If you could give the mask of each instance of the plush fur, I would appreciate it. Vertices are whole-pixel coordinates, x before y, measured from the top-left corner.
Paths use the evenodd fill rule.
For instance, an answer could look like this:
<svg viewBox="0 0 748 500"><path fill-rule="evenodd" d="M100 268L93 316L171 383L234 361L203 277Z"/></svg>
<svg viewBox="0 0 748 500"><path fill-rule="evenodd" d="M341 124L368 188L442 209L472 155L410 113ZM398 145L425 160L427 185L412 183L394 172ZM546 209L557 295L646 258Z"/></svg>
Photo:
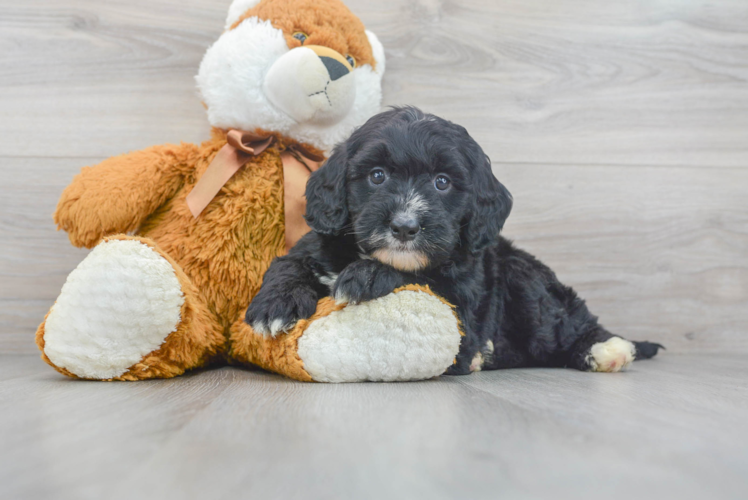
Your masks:
<svg viewBox="0 0 748 500"><path fill-rule="evenodd" d="M176 330L180 322L184 296L172 265L152 248L136 240L111 240L98 245L69 276L57 301L46 320L45 353L55 365L68 369L80 377L105 379L119 376L149 353L159 348L167 336ZM138 317L139 321L132 323L132 317ZM75 307L82 303L87 307Z"/></svg>
<svg viewBox="0 0 748 500"><path fill-rule="evenodd" d="M243 17L246 12L257 5L260 0L233 0L232 4L229 7L225 24L225 30L228 31L239 19Z"/></svg>
<svg viewBox="0 0 748 500"><path fill-rule="evenodd" d="M66 375L88 378L130 380L178 375L191 368L229 361L231 326L240 321L251 298L259 291L261 279L271 260L285 253L284 180L283 155L296 146L320 156L328 145L346 135L378 110L381 91L379 82L384 67L382 47L340 0L236 0L230 10L231 26L205 55L198 79L213 129L211 138L200 145L188 144L156 146L105 160L99 165L84 168L63 192L54 215L58 228L66 230L73 245L91 248L106 240L72 274L57 303L37 330L37 342L45 360ZM302 28L315 44L343 51L336 59L352 53L361 63L347 76L356 88L356 100L347 115L334 124L298 123L272 106L261 91L265 75L276 60L296 50L301 43L292 34ZM271 146L240 168L196 219L184 201L226 141L228 126L275 137ZM156 296L160 287L183 298L181 306ZM131 282L115 278L125 268ZM237 357L231 362L252 363L253 358ZM164 305L163 318L153 305ZM143 297L153 297L153 304L143 302ZM237 356L250 352L237 350Z"/></svg>
<svg viewBox="0 0 748 500"><path fill-rule="evenodd" d="M461 340L457 319L451 307L446 307L441 298L424 294L419 289L406 285L396 293L391 293L377 299L345 307L319 318L308 326L298 342L298 355L304 362L305 369L314 380L326 382L391 381L421 380L441 375L453 362Z"/></svg>
<svg viewBox="0 0 748 500"><path fill-rule="evenodd" d="M106 238L81 264L72 274L74 278L63 287L63 291L36 333L36 341L44 360L58 371L70 377L106 380L134 380L175 377L192 368L204 366L225 356L225 339L223 329L190 279L176 262L148 238L121 235ZM174 318L165 317L160 309L178 296L181 305L176 316L178 323L170 323ZM143 255L150 262L139 273L131 267L143 265ZM160 330L151 329L158 319L167 327ZM136 348L141 354L139 361L130 356ZM142 296L155 304L142 305ZM111 279L118 274L129 277L118 280ZM175 276L179 288L173 285ZM142 354L148 347L154 348Z"/></svg>
<svg viewBox="0 0 748 500"><path fill-rule="evenodd" d="M313 315L318 299L332 294L339 302L359 303L383 297L404 284L426 284L456 307L465 333L456 362L446 373L462 374L477 370L530 366L565 367L594 371L618 371L633 360L654 356L660 345L646 342L631 343L608 332L571 288L562 285L549 268L499 235L512 207L511 193L493 176L489 159L464 128L414 108L400 108L376 115L336 149L326 164L312 175L307 185L307 221L313 229L286 256L275 259L265 276L263 285L247 311L246 320L257 331L275 335L293 328L297 321Z"/></svg>
<svg viewBox="0 0 748 500"><path fill-rule="evenodd" d="M426 286L406 285L383 297L360 304L338 304L329 296L317 302L315 313L310 318L298 321L287 334L271 336L257 333L247 323L237 322L232 328L231 359L248 359L261 367L301 381L338 382L418 380L438 376L453 364L462 335L454 308Z"/></svg>
<svg viewBox="0 0 748 500"><path fill-rule="evenodd" d="M287 142L282 139L235 174L199 218L194 219L184 199L226 141L224 133L216 129L212 139L200 145L159 146L109 159L92 168L85 168L63 192L54 216L59 228L67 231L71 242L77 246L93 247L105 236L133 231L156 242L160 249L178 263L201 293L207 305L224 328L228 328L244 309L252 296L257 292L262 275L273 258L284 253L283 198L282 168L279 151Z"/></svg>
<svg viewBox="0 0 748 500"><path fill-rule="evenodd" d="M196 78L198 86L208 110L208 118L212 126L223 129L234 128L250 131L259 128L276 132L324 151L330 150L334 144L346 138L354 128L379 111L381 99L381 80L384 70L384 51L375 34L365 29L361 21L338 0L266 0L255 5L238 17L230 15L231 27L206 52ZM279 85L294 81L296 72L286 70L284 76L275 77L270 88L264 88L268 75L275 76L274 67L287 59L295 49L316 45L330 48L342 55L354 57L356 66L346 78L355 96L349 109L346 104L343 115L335 114L333 119L323 117L319 120L299 120L274 104L279 100L272 95ZM303 43L294 37L294 33L304 33L307 37ZM342 79L331 84L345 85ZM253 4L237 0L241 6ZM318 60L310 54L310 61Z"/></svg>

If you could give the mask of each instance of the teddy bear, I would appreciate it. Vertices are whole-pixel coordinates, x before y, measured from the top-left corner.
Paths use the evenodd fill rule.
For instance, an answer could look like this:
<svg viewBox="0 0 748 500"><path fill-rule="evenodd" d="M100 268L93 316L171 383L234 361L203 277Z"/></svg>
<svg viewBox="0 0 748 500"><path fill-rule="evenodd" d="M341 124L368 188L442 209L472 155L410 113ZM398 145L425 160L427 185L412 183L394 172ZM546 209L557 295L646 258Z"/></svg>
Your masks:
<svg viewBox="0 0 748 500"><path fill-rule="evenodd" d="M210 138L201 144L160 145L110 158L95 166L84 168L63 192L53 217L59 229L66 230L73 245L93 249L68 277L57 300L35 333L44 361L69 377L99 380L136 380L173 377L195 368L226 365L257 366L303 381L345 382L369 380L412 380L438 376L453 363L462 336L454 308L425 287L408 286L367 304L338 304L331 298L321 299L315 314L286 333L273 335L256 332L243 321L244 313L273 258L283 255L309 229L304 220L304 185L332 147L379 110L385 61L382 44L340 0L233 0L223 33L204 55L196 80L212 129Z"/></svg>

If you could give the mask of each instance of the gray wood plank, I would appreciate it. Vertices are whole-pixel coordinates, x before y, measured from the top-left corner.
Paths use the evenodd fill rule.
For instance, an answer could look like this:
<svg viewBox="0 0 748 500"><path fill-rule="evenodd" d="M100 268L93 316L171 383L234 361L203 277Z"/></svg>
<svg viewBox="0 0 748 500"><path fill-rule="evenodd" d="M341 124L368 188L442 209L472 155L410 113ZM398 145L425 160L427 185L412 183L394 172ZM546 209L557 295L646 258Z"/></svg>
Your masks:
<svg viewBox="0 0 748 500"><path fill-rule="evenodd" d="M656 360L638 363L626 374L591 374L565 370L511 370L403 384L301 384L273 375L227 368L166 381L127 383L93 383L69 380L46 369L37 357L14 357L15 367L6 369L0 356L0 404L15 411L0 411L0 496L11 498L131 498L145 495L156 498L520 498L582 498L602 495L608 498L743 498L748 490L748 432L744 424L748 412L745 355L668 355ZM3 381L6 371L17 370L19 358L39 371Z"/></svg>
<svg viewBox="0 0 748 500"><path fill-rule="evenodd" d="M739 0L682 2L666 0L644 4L569 1L558 7L552 2L495 2L476 0L456 3L404 0L371 3L358 0L349 3L369 27L380 34L389 58L384 100L389 104L415 103L467 125L481 141L495 140L504 161L576 164L649 164L745 167L748 97L748 4ZM220 34L227 1L217 2L171 0L97 3L79 0L58 4L43 0L7 3L1 25L8 59L0 78L0 116L7 125L0 137L0 150L9 155L40 154L28 138L41 129L47 144L44 155L106 156L156 143L195 139L206 125L192 79L204 50Z"/></svg>
<svg viewBox="0 0 748 500"><path fill-rule="evenodd" d="M160 0L156 2L144 1L93 2L82 0L62 3L45 0L31 0L22 2L2 2L3 16L0 20L1 44L8 59L0 74L0 123L4 123L0 153L11 156L86 156L105 157L158 143L200 140L208 124L193 79L204 51L220 34L229 0L220 2Z"/></svg>
<svg viewBox="0 0 748 500"><path fill-rule="evenodd" d="M569 164L609 164L712 165L745 167L745 135L748 130L748 87L745 83L748 76L748 4L739 0L712 2L681 2L667 0L647 3L570 1L561 2L489 1L476 0L464 2L413 1L393 7L379 3L378 13L364 18L382 32L388 51L389 80L386 87L388 103L409 103L415 96L419 105L467 125L481 142L494 141L503 161Z"/></svg>

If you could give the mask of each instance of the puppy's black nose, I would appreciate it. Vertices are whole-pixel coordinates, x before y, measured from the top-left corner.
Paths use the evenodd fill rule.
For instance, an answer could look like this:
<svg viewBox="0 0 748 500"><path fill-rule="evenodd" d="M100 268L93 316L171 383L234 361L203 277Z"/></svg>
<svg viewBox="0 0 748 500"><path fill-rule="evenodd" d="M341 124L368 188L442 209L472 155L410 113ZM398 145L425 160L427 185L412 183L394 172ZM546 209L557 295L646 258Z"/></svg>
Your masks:
<svg viewBox="0 0 748 500"><path fill-rule="evenodd" d="M391 232L395 238L400 241L405 242L414 240L420 229L418 221L414 218L405 216L396 216L392 221L390 225Z"/></svg>

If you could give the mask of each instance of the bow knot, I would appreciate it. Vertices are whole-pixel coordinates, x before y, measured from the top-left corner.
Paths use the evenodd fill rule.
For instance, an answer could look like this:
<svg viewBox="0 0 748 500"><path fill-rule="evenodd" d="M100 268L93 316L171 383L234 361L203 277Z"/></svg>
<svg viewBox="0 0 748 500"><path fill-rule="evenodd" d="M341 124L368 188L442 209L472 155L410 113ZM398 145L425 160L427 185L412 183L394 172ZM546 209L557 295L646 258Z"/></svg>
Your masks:
<svg viewBox="0 0 748 500"><path fill-rule="evenodd" d="M276 137L232 129L227 132L227 142L219 151L186 198L186 203L194 218L200 215L234 174L254 157L262 153L276 141ZM286 248L288 249L304 234L310 230L303 218L305 207L304 190L309 174L318 168L324 157L298 144L288 146L281 156L283 165L285 225L286 233Z"/></svg>
<svg viewBox="0 0 748 500"><path fill-rule="evenodd" d="M216 155L211 163L186 198L186 202L193 216L197 218L234 174L253 157L259 155L275 142L275 136L260 135L255 133L232 129L227 132L227 144L222 147ZM324 157L307 149L300 145L292 145L286 149L311 172L312 170L302 157L306 158L314 162L323 162Z"/></svg>
<svg viewBox="0 0 748 500"><path fill-rule="evenodd" d="M263 136L250 132L246 132L232 129L227 132L227 145L232 147L237 150L248 155L255 156L260 154L271 145L275 138L274 136Z"/></svg>

